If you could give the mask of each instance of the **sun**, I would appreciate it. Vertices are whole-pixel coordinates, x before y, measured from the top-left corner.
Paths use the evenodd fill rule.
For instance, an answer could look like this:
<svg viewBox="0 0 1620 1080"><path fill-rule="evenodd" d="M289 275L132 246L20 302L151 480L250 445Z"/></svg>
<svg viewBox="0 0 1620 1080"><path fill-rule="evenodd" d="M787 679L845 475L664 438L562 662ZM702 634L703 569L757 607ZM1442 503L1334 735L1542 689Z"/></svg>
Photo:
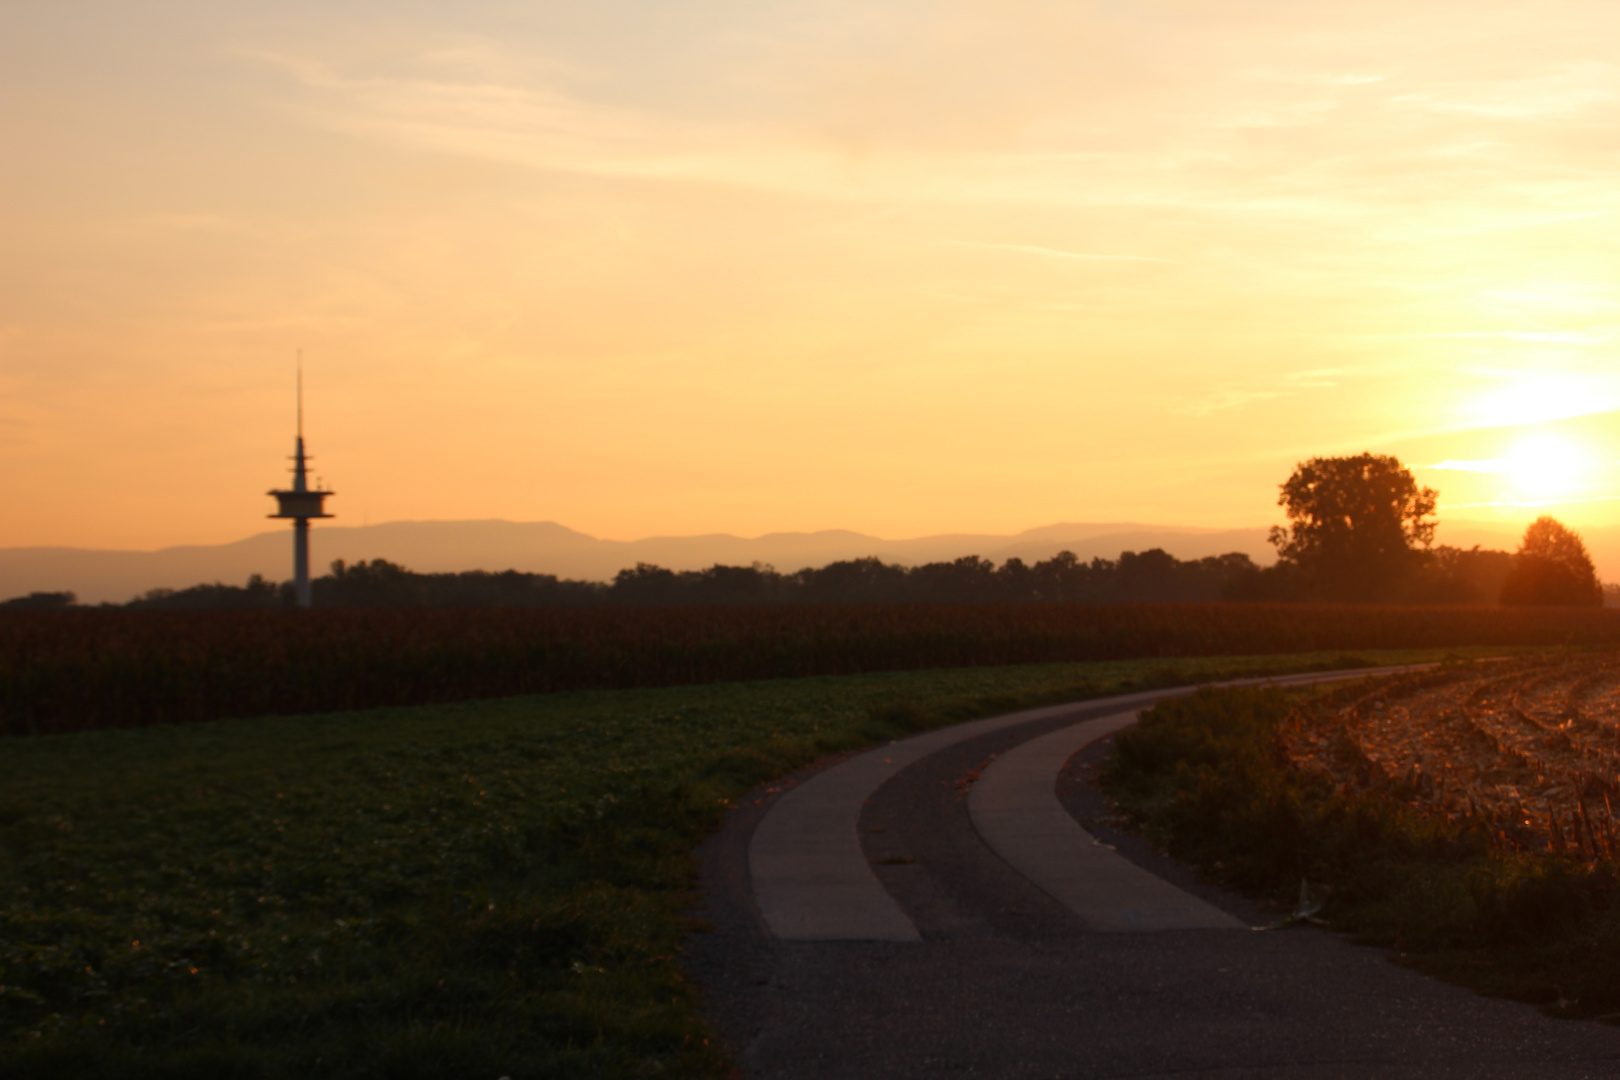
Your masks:
<svg viewBox="0 0 1620 1080"><path fill-rule="evenodd" d="M1522 496L1532 500L1549 501L1568 496L1580 490L1590 470L1590 459L1574 442L1561 436L1549 434L1538 434L1525 437L1513 445L1503 460L1504 472L1516 491Z"/></svg>

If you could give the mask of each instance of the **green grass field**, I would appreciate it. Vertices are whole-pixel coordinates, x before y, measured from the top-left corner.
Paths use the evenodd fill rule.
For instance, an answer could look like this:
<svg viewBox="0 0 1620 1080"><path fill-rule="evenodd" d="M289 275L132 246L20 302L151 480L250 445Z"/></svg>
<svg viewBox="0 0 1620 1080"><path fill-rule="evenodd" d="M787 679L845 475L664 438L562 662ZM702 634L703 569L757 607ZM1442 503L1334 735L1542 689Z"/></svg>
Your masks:
<svg viewBox="0 0 1620 1080"><path fill-rule="evenodd" d="M1014 708L1214 678L1435 658L1435 651L999 667L547 695L475 703L5 739L0 772L0 1075L160 1077L475 1077L725 1075L728 1062L708 1037L678 963L695 869L691 852L732 801L758 784L834 751Z"/></svg>

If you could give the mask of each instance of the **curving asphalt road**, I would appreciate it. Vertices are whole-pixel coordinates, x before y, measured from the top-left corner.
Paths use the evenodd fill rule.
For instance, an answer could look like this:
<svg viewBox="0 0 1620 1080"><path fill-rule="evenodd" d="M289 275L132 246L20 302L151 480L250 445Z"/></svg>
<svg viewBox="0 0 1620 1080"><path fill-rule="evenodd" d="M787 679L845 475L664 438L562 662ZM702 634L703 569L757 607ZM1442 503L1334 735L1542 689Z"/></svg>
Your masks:
<svg viewBox="0 0 1620 1080"><path fill-rule="evenodd" d="M968 792L969 821L982 841L1020 875L1078 916L1089 929L1100 932L1141 932L1187 929L1249 930L1244 922L1133 863L1084 829L1059 799L1058 779L1067 761L1089 745L1136 721L1139 710L1131 710L1064 727L1021 744L992 761Z"/></svg>
<svg viewBox="0 0 1620 1080"><path fill-rule="evenodd" d="M1152 699L1190 688L983 720L830 761L761 789L739 806L701 851L709 932L695 935L687 947L688 972L703 990L709 1017L748 1077L1263 1078L1496 1078L1620 1077L1620 1029L1548 1019L1529 1007L1477 997L1390 964L1386 955L1311 929L1257 933L1244 928L1276 918L1214 888L1107 824L1105 804L1085 780L1085 769L1106 751L1106 737Z"/></svg>

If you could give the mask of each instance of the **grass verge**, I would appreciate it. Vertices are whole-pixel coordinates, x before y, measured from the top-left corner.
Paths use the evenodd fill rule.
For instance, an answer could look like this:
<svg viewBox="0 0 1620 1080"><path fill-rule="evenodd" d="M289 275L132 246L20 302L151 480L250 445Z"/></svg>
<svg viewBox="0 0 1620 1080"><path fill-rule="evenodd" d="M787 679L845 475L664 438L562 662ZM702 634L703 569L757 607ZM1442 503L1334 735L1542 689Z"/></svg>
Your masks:
<svg viewBox="0 0 1620 1080"><path fill-rule="evenodd" d="M1312 918L1363 943L1393 948L1406 965L1488 994L1534 1003L1553 1015L1613 1019L1620 1015L1620 986L1612 977L1620 964L1620 877L1613 862L1503 850L1481 823L1441 821L1408 805L1399 786L1357 792L1289 768L1276 739L1291 710L1308 702L1315 690L1220 689L1162 703L1119 737L1101 772L1101 785L1139 829L1160 846L1224 884L1302 912L1322 903Z"/></svg>
<svg viewBox="0 0 1620 1080"><path fill-rule="evenodd" d="M9 739L0 773L0 1074L14 1080L68 1075L175 1078L722 1076L730 1067L708 1038L678 961L694 874L692 851L732 801L761 782L835 751L981 715L1141 688L1259 674L1433 658L1431 652L1036 665L549 695L460 704Z"/></svg>

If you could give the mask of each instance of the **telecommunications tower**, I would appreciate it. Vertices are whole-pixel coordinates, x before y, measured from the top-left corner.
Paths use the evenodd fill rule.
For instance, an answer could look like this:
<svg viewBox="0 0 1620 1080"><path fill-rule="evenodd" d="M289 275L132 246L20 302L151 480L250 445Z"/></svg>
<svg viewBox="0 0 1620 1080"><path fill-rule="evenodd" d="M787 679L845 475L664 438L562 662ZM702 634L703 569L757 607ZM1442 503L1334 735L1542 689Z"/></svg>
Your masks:
<svg viewBox="0 0 1620 1080"><path fill-rule="evenodd" d="M292 519L294 523L294 572L296 604L307 609L313 604L309 570L309 520L315 518L329 518L334 516L324 512L324 499L334 493L319 487L308 487L307 465L302 426L302 379L300 358L297 391L297 434L293 473L294 478L291 490L274 490L267 492L278 500L278 512L267 516L278 519Z"/></svg>

